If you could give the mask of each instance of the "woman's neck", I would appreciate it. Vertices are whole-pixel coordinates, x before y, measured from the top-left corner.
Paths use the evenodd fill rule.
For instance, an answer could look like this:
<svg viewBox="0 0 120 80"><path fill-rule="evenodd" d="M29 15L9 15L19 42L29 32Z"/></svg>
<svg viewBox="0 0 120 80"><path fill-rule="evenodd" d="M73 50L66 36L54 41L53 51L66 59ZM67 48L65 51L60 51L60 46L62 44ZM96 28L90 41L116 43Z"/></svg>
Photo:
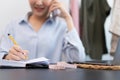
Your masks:
<svg viewBox="0 0 120 80"><path fill-rule="evenodd" d="M35 15L31 15L30 19L33 20L40 22L43 22L47 20L48 18L48 16L46 16L40 17Z"/></svg>
<svg viewBox="0 0 120 80"><path fill-rule="evenodd" d="M33 29L34 29L37 33L43 24L48 18L49 17L40 17L33 15L31 15L29 19L30 24L31 24Z"/></svg>

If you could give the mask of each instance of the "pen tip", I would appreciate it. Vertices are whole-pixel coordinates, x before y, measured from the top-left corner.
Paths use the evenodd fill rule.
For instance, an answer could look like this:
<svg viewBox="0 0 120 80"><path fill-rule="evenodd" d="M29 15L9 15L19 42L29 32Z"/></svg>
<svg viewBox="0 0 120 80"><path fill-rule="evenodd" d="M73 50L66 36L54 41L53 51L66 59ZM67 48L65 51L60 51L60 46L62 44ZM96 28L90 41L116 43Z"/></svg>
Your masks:
<svg viewBox="0 0 120 80"><path fill-rule="evenodd" d="M9 32L8 35L9 36L10 36Z"/></svg>

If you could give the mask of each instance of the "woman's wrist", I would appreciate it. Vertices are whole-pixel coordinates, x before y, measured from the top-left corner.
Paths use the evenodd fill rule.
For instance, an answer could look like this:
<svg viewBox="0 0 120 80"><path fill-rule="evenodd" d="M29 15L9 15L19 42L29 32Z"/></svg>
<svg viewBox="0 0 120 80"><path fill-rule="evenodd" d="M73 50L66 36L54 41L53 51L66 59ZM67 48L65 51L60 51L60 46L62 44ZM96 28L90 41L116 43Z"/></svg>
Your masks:
<svg viewBox="0 0 120 80"><path fill-rule="evenodd" d="M71 17L67 17L66 19L65 17L66 24L67 22L68 31L71 31L72 30L74 26L73 21Z"/></svg>

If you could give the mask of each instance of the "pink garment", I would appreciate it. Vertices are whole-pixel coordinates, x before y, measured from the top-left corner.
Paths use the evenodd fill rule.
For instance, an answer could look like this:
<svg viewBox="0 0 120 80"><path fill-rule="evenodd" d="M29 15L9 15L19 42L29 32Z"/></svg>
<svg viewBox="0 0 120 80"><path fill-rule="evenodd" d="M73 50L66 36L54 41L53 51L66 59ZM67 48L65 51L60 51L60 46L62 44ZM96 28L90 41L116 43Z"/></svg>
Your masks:
<svg viewBox="0 0 120 80"><path fill-rule="evenodd" d="M71 15L73 19L73 24L74 22L75 27L79 34L79 1L77 0L70 0L70 5Z"/></svg>

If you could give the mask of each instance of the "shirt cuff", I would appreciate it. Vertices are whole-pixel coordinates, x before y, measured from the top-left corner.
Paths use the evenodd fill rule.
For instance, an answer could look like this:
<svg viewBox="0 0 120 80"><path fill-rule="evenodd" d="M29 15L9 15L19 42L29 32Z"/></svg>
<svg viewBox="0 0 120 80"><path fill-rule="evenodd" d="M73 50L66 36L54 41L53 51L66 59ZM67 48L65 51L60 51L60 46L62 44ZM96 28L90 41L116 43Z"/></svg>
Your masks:
<svg viewBox="0 0 120 80"><path fill-rule="evenodd" d="M8 54L4 52L3 52L1 53L0 54L0 60L2 60L5 54Z"/></svg>

